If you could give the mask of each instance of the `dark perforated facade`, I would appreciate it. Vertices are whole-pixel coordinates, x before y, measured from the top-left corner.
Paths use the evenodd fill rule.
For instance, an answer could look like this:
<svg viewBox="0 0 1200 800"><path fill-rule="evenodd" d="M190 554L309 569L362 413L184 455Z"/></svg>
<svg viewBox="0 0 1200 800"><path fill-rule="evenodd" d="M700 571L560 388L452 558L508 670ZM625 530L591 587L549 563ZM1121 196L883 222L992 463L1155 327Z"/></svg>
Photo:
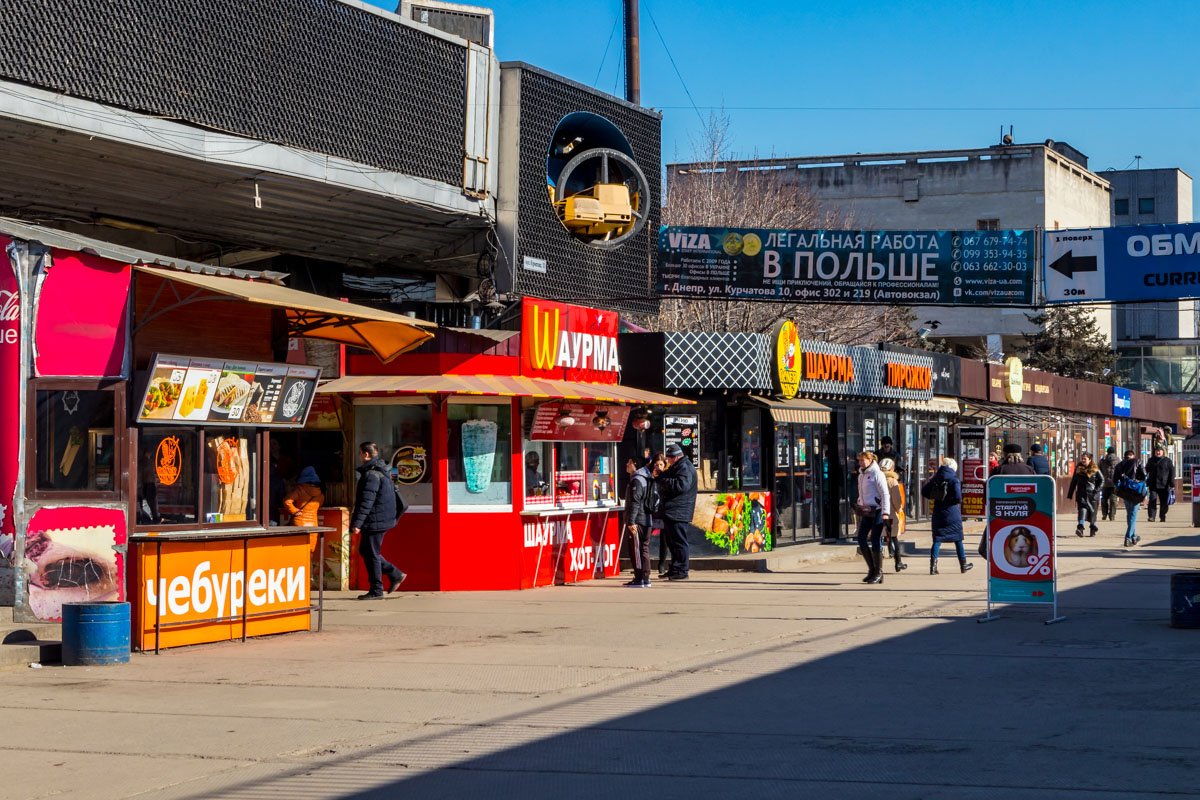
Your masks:
<svg viewBox="0 0 1200 800"><path fill-rule="evenodd" d="M516 193L511 186L500 186L501 202L515 203L515 230L502 231L508 263L504 265L512 290L520 294L563 300L622 311L653 312L659 307L653 288L661 201L661 116L655 112L639 108L566 79L519 63L505 63L502 87L502 160L512 158L515 150L519 167ZM556 126L566 115L580 111L595 113L614 123L629 141L636 160L651 186L647 223L637 236L613 251L594 248L573 237L560 222L550 202L546 182L546 156ZM526 270L522 265L525 256L545 260L545 273ZM515 85L518 97L508 95ZM510 115L515 112L520 118L516 123ZM511 173L502 166L502 177ZM520 78L513 81L513 70Z"/></svg>
<svg viewBox="0 0 1200 800"><path fill-rule="evenodd" d="M344 158L370 166L462 186L466 95L466 50L462 45L335 0L0 0L0 78L150 115L161 116L212 129Z"/></svg>

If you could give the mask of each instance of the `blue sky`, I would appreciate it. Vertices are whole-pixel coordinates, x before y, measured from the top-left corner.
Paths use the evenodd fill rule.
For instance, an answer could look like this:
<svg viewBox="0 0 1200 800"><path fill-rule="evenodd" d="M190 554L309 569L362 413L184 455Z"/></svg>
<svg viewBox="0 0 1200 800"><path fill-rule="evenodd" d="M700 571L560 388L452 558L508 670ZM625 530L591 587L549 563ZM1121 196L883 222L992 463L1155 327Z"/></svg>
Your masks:
<svg viewBox="0 0 1200 800"><path fill-rule="evenodd" d="M1200 3L1192 2L929 2L713 2L709 0L642 0L642 102L664 111L663 154L666 161L691 160L710 108L727 109L737 156L811 155L989 146L998 141L1001 126L1012 125L1017 142L1066 141L1088 155L1092 170L1131 167L1139 154L1142 168L1180 167L1200 183L1200 51L1191 40L1200 29ZM499 59L525 61L620 95L621 0L581 0L575 3L498 0L487 4L496 14L496 48Z"/></svg>

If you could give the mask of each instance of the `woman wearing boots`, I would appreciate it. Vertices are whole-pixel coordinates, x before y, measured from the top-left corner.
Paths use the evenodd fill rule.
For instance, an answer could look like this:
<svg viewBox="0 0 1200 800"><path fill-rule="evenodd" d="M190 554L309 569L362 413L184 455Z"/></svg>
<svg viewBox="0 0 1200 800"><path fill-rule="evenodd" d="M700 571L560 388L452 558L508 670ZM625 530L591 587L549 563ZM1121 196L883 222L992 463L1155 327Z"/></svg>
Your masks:
<svg viewBox="0 0 1200 800"><path fill-rule="evenodd" d="M868 566L868 573L862 582L870 584L879 584L883 582L881 540L883 530L891 515L891 500L886 481L873 453L863 452L856 456L859 468L858 483L858 499L855 506L855 512L859 518L857 539L861 553Z"/></svg>
<svg viewBox="0 0 1200 800"><path fill-rule="evenodd" d="M1104 478L1098 465L1094 462L1091 453L1084 453L1080 457L1068 491L1067 498L1076 500L1078 513L1076 535L1080 537L1084 536L1085 521L1090 527L1090 536L1095 536L1098 529L1095 523L1097 506L1104 482Z"/></svg>
<svg viewBox="0 0 1200 800"><path fill-rule="evenodd" d="M889 493L891 509L891 515L885 526L884 535L889 553L893 557L896 573L908 568L903 561L900 543L900 537L904 532L906 520L905 511L906 504L904 490L899 481L899 477L895 469L895 460L886 457L879 460L879 466L885 477Z"/></svg>
<svg viewBox="0 0 1200 800"><path fill-rule="evenodd" d="M930 574L938 574L938 559L940 548L943 543L952 542L955 546L961 572L965 572L973 568L973 564L967 561L963 545L963 531L961 511L961 486L957 473L957 462L947 456L937 471L921 488L921 496L933 502L932 526L933 536L930 563Z"/></svg>

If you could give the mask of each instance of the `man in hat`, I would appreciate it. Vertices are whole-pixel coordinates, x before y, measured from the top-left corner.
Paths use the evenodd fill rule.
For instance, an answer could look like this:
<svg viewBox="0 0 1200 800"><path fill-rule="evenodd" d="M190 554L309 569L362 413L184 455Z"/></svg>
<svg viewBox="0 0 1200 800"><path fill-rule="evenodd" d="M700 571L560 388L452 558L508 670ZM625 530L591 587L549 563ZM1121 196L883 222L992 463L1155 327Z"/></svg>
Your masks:
<svg viewBox="0 0 1200 800"><path fill-rule="evenodd" d="M1026 463L1033 469L1034 474L1047 475L1051 474L1050 466L1047 458L1043 453L1042 445L1036 443L1030 446L1030 455Z"/></svg>
<svg viewBox="0 0 1200 800"><path fill-rule="evenodd" d="M1003 449L1004 457L1000 466L995 470L994 474L1001 475L1031 475L1036 474L1033 468L1022 460L1022 450L1019 444L1005 444Z"/></svg>
<svg viewBox="0 0 1200 800"><path fill-rule="evenodd" d="M885 436L880 439L880 445L878 449L874 451L878 462L881 463L886 459L890 459L893 463L893 470L897 475L900 481L903 482L905 473L905 466L900 453L895 449L893 439L889 436Z"/></svg>
<svg viewBox="0 0 1200 800"><path fill-rule="evenodd" d="M661 511L664 523L662 535L666 536L672 559L672 565L666 576L669 581L686 580L689 576L689 556L688 531L694 513L697 493L697 477L695 468L690 459L686 457L679 444L671 443L666 449L667 469L659 480L659 490L661 501Z"/></svg>

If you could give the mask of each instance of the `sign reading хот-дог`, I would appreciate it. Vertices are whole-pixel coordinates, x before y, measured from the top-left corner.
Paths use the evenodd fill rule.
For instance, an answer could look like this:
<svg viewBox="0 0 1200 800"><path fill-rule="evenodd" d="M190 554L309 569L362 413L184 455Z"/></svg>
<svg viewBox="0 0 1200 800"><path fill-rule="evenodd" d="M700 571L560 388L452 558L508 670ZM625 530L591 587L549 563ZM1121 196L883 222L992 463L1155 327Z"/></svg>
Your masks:
<svg viewBox="0 0 1200 800"><path fill-rule="evenodd" d="M1003 306L1032 304L1035 267L1034 237L1032 231L938 231L798 230L691 227L663 227L659 233L659 294L672 297L747 299L780 302L831 302L847 304L902 303Z"/></svg>

